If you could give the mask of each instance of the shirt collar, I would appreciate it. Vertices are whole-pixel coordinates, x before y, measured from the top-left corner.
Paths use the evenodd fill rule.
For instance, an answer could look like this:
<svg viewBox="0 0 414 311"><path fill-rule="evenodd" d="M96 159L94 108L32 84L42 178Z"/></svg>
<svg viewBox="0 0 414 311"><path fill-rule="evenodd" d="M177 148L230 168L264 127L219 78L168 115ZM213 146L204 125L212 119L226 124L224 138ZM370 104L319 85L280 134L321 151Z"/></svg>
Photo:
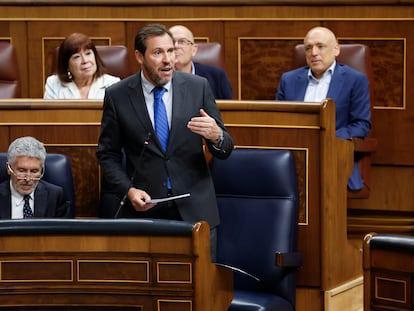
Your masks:
<svg viewBox="0 0 414 311"><path fill-rule="evenodd" d="M319 80L323 79L328 75L332 76L336 65L336 61L335 59L331 66L327 69L321 79L319 79ZM318 79L315 78L313 74L310 67L309 66L308 75L308 80L318 81Z"/></svg>
<svg viewBox="0 0 414 311"><path fill-rule="evenodd" d="M11 179L10 182L11 195L16 198L19 202L24 200L24 196L17 192L13 186ZM33 193L32 191L29 195L32 200L33 198Z"/></svg>
<svg viewBox="0 0 414 311"><path fill-rule="evenodd" d="M146 79L143 73L143 71L141 71L141 75L143 90L148 94L150 94L154 88L155 87L157 87L154 85ZM166 84L161 87L163 87L168 91L166 92L170 92L171 86L171 79L170 81L166 83Z"/></svg>

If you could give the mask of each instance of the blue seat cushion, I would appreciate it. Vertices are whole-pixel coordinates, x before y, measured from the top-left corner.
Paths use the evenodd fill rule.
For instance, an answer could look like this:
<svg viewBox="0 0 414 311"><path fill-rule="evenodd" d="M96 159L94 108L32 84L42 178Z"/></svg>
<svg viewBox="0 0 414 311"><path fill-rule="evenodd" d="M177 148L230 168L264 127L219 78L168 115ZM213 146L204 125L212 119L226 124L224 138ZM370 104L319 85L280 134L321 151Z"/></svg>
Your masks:
<svg viewBox="0 0 414 311"><path fill-rule="evenodd" d="M294 307L286 300L278 296L271 294L267 293L250 291L236 290L234 293L234 297L228 310L231 311L295 311Z"/></svg>

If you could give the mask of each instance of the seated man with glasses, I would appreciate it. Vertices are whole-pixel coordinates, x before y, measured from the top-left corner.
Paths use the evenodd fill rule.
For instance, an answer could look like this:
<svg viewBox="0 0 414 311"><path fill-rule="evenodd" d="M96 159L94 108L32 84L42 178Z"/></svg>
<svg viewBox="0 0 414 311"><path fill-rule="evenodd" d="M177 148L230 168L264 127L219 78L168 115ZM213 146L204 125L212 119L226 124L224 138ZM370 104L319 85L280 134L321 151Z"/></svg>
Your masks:
<svg viewBox="0 0 414 311"><path fill-rule="evenodd" d="M69 211L63 196L63 190L60 186L54 185L42 180L45 168L46 151L43 143L32 137L21 137L11 143L8 150L6 167L10 180L5 181L0 184L0 219L15 219L37 217L43 218L48 217L67 217Z"/></svg>
<svg viewBox="0 0 414 311"><path fill-rule="evenodd" d="M181 71L198 75L206 78L209 82L211 88L216 99L233 99L232 88L225 71L223 69L210 65L193 62L193 57L196 55L198 46L194 41L194 37L191 31L187 27L180 25L176 25L169 29L175 40L175 54L176 58L175 69Z"/></svg>

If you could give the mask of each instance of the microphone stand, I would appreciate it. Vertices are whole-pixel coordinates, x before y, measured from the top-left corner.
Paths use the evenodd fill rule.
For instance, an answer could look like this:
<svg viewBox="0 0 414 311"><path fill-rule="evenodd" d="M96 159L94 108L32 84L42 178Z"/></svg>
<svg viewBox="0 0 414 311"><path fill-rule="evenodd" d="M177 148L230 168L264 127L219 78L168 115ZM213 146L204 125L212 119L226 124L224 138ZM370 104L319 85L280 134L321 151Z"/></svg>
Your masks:
<svg viewBox="0 0 414 311"><path fill-rule="evenodd" d="M130 180L130 184L126 192L122 198L119 204L119 206L115 215L114 218L118 218L118 216L125 203L128 196L129 189L132 187L135 177L137 170L135 165L134 171L132 175ZM145 151L150 142L151 137L151 133L149 132L148 131L147 137L144 142L143 147L140 154L138 158L137 165L139 165L140 161L141 161Z"/></svg>

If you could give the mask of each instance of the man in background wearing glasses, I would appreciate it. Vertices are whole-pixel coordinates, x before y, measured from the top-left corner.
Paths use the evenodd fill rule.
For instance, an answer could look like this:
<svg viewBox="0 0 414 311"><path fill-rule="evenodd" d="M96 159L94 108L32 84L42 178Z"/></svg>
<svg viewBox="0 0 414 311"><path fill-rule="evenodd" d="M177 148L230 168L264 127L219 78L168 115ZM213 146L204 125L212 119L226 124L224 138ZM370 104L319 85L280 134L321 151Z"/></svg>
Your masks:
<svg viewBox="0 0 414 311"><path fill-rule="evenodd" d="M176 55L175 69L181 71L198 75L207 79L215 97L215 99L233 99L231 84L225 71L219 67L193 62L193 57L197 54L198 45L195 43L193 34L187 27L180 25L176 25L169 28L175 40L175 57Z"/></svg>
<svg viewBox="0 0 414 311"><path fill-rule="evenodd" d="M68 211L63 195L63 189L60 187L41 180L44 174L45 166L46 151L43 143L32 137L21 137L12 142L9 147L8 151L6 167L10 180L5 181L0 184L0 219L15 219L37 217L67 217Z"/></svg>

